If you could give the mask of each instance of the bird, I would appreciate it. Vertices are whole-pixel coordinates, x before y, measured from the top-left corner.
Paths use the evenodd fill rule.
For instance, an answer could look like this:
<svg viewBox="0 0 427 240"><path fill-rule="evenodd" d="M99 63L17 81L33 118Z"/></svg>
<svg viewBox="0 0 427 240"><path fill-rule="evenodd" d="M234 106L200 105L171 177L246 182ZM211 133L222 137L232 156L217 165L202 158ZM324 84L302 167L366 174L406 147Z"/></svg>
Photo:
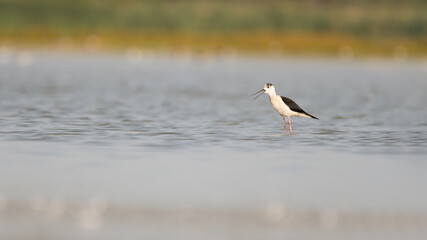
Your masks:
<svg viewBox="0 0 427 240"><path fill-rule="evenodd" d="M286 134L286 127L285 118L288 118L290 134L292 134L292 128L290 116L294 116L311 118L319 120L318 118L306 112L297 104L291 99L287 97L281 96L276 94L275 87L270 83L266 83L263 89L251 95L259 94L253 100L257 99L260 96L265 93L270 97L270 101L273 107L279 115L281 115L283 119L284 131L285 136Z"/></svg>

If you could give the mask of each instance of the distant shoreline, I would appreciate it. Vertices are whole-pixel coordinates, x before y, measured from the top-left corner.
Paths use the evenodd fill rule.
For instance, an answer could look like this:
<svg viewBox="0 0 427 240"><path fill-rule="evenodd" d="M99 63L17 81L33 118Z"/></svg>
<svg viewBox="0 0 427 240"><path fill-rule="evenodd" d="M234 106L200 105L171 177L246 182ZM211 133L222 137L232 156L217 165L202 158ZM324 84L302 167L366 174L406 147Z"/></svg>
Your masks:
<svg viewBox="0 0 427 240"><path fill-rule="evenodd" d="M21 31L10 32L6 34L0 32L0 47L25 48L36 48L77 51L81 50L100 51L107 51L124 50L132 48L156 52L173 52L185 54L219 54L232 55L237 54L285 56L293 55L326 56L337 56L341 58L362 58L371 57L412 59L413 58L427 58L427 40L402 37L379 39L332 34L288 33L267 31L245 32L241 31L225 33L176 32L172 31L133 31L125 30L81 31L70 34L63 34L55 31L44 29L35 29L30 31L21 32Z"/></svg>
<svg viewBox="0 0 427 240"><path fill-rule="evenodd" d="M377 2L364 0L346 1L335 0L325 1L302 0L296 1L260 0L245 1L241 0L211 1L185 0L181 1L157 0L98 1L94 0L42 0L38 1L24 0L0 0L0 47L64 49L73 51L78 50L114 51L135 48L156 52L170 52L198 54L255 54L281 56L297 55L338 56L344 59L374 57L402 59L423 58L427 57L427 16L425 12L427 2L422 0L388 0Z"/></svg>

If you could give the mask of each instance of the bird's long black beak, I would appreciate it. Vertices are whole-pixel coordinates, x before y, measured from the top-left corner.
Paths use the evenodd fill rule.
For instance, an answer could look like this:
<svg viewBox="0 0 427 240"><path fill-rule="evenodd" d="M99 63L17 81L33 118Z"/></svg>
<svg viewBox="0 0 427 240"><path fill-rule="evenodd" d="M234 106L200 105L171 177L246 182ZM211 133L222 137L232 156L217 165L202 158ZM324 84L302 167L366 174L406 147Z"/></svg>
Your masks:
<svg viewBox="0 0 427 240"><path fill-rule="evenodd" d="M262 90L258 91L251 95L252 96L256 94L260 93L260 94L256 96L253 100L257 99L258 97L262 95L265 91L263 88Z"/></svg>

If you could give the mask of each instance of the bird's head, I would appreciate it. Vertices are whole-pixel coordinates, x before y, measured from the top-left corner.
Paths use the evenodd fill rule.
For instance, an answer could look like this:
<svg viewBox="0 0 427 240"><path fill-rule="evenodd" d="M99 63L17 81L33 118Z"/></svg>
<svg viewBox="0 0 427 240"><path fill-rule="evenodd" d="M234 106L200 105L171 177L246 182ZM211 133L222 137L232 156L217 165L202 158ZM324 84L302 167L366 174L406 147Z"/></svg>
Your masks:
<svg viewBox="0 0 427 240"><path fill-rule="evenodd" d="M266 85L265 83L264 89L263 89L266 94L270 96L273 95L275 95L276 94L275 89L276 88L272 85L274 84L268 83Z"/></svg>
<svg viewBox="0 0 427 240"><path fill-rule="evenodd" d="M259 93L261 93L254 98L254 99L258 98L260 96L264 93L265 93L270 96L274 95L276 94L275 89L275 88L272 83L267 83L265 84L263 89L253 94L254 95Z"/></svg>

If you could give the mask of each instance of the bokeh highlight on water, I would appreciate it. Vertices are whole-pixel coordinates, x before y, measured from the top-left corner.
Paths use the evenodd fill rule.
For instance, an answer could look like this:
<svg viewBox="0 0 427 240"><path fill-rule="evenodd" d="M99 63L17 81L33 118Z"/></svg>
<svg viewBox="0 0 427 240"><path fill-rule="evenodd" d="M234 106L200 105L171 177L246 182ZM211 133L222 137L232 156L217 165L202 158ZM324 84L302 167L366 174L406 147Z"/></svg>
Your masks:
<svg viewBox="0 0 427 240"><path fill-rule="evenodd" d="M342 239L351 230L352 236L374 239L424 238L427 220L426 165L424 160L427 148L427 63L422 61L407 62L376 60L347 62L330 59L293 59L124 54L92 54L33 52L12 52L0 56L0 237L30 239L34 236L49 239L69 239L70 235L82 239L116 239L123 231L128 239L155 237L162 239L249 239L281 239L284 235L301 239ZM274 111L265 95L254 101L250 96L267 82L275 84L278 93L293 99L303 108L320 119L292 118L294 135L283 135L282 120Z"/></svg>

